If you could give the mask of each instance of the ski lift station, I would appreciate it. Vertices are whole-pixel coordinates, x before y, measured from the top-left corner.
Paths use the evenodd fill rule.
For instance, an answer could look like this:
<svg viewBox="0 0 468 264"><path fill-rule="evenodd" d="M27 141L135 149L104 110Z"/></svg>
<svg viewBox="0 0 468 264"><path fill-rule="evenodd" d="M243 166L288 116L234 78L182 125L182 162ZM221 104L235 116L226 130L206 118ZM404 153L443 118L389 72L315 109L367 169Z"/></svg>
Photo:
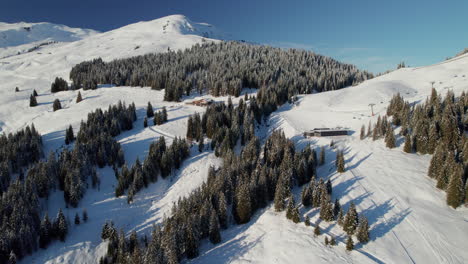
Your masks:
<svg viewBox="0 0 468 264"><path fill-rule="evenodd" d="M349 132L349 130L348 129L340 128L313 128L315 129L305 132L304 133L304 137L319 137L338 136L347 136Z"/></svg>

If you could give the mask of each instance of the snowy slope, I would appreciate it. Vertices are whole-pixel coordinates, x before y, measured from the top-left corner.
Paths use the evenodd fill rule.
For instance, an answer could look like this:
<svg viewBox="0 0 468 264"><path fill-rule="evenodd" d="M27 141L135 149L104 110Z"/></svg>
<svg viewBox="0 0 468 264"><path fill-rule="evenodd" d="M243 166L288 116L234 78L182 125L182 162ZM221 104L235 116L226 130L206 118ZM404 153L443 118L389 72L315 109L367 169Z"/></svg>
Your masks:
<svg viewBox="0 0 468 264"><path fill-rule="evenodd" d="M323 246L324 236L314 237L312 227L293 223L269 207L257 213L248 224L230 228L222 233L223 242L215 247L205 240L198 259L186 262L202 263L466 263L468 256L465 245L468 238L468 211L465 207L454 210L445 205L445 194L435 188L435 183L426 176L430 155L405 154L401 150L402 139L397 140L399 148L388 150L382 141L359 140L359 128L377 120L370 115L370 103L375 103L374 112L384 115L390 98L399 91L409 102L421 102L430 94L431 80L440 95L451 89L457 94L468 89L468 56L461 56L451 60L427 67L401 69L391 73L342 90L301 96L295 105L285 105L270 116L269 126L258 132L262 137L279 127L302 148L310 143L315 148L330 144L330 138L303 139L303 131L317 127L345 126L355 131L352 136L336 138L338 147L344 149L347 169L343 174L337 174L334 168L335 149L327 148L327 163L317 170L320 177L331 179L334 187L333 198L339 198L346 209L352 199L357 205L358 211L367 216L371 225L371 242L350 253L345 251L343 230L333 223L321 223L322 233L337 236L338 246L332 248ZM45 46L37 51L0 59L0 127L3 132L12 132L33 122L43 136L46 152L61 148L64 141L64 130L70 123L77 132L80 119L85 119L89 111L123 100L136 103L138 119L133 130L122 133L117 138L124 150L126 161L131 165L137 158L144 159L150 143L162 135L170 143L175 136L184 136L188 116L205 108L163 101L163 91L155 91L148 88L108 87L81 92L85 101L75 104L77 90L50 94L50 84L57 75L67 79L70 68L76 63L98 57L108 60L153 52L182 49L203 41L205 36L216 38L220 33L207 24L194 23L184 16L176 15L151 21L138 23L69 43L58 43ZM129 232L135 230L141 235L149 233L152 224L160 221L179 197L187 195L205 180L209 166L221 166L221 161L208 151L199 154L195 145L188 160L168 179L160 180L137 194L132 205L127 205L126 197L114 198L116 180L110 167L98 171L101 182L100 190L89 189L77 208L65 208L65 213L71 220L75 213L87 209L90 220L80 226L70 225L69 234L65 243L54 241L47 250L40 250L25 259L21 263L94 263L106 252L106 244L100 241L101 227L106 220L112 219L117 227ZM142 124L148 100L157 111L163 106L167 106L169 120L165 125L143 128ZM53 216L59 208L64 208L63 194L57 191L43 207ZM38 107L28 108L29 98L33 88L40 93ZM302 215L311 217L313 224L318 220L318 209L301 208ZM61 99L63 109L53 113L52 103L55 98ZM294 191L299 202L300 189ZM13 92L17 85L21 92ZM215 98L220 101L227 98Z"/></svg>
<svg viewBox="0 0 468 264"><path fill-rule="evenodd" d="M0 22L0 58L11 56L31 51L35 47L55 42L70 42L80 40L98 33L97 31L89 29L71 28L64 25L43 22L41 23L28 23L24 22L16 23L4 23Z"/></svg>
<svg viewBox="0 0 468 264"><path fill-rule="evenodd" d="M181 15L174 15L150 21L136 23L111 31L94 35L84 39L68 43L61 43L44 46L38 51L2 59L0 59L0 114L0 129L7 132L16 130L40 115L47 114L45 110L51 108L49 104L58 96L63 98L63 94L50 95L50 85L57 76L67 79L71 68L77 63L99 57L106 61L115 59L157 52L165 52L169 49L174 50L184 49L204 41L215 41L195 34L206 34L216 36L220 34L215 28L206 24L197 24L192 22L187 18ZM29 96L35 88L40 95L39 100L40 107L35 108L29 108ZM15 87L19 87L20 93L13 93ZM78 120L85 117L85 112ZM46 127L50 130L54 127Z"/></svg>

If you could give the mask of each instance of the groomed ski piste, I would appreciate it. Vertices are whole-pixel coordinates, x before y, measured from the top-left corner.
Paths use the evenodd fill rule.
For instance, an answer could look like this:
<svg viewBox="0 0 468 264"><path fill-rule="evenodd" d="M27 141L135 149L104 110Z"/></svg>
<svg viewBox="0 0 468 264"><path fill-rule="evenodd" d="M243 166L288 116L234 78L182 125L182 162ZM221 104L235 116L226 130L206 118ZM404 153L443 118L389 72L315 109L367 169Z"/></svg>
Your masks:
<svg viewBox="0 0 468 264"><path fill-rule="evenodd" d="M326 164L318 168L319 177L332 180L333 187L333 199L338 198L346 210L352 200L357 206L357 210L369 219L371 241L364 245L356 243L356 249L350 252L345 250L345 234L335 222L321 222L322 235L315 238L312 227L306 227L303 223L295 224L286 218L283 212L275 212L272 206L257 212L249 223L232 227L222 232L222 242L215 246L207 241L202 242L199 258L184 262L193 263L466 263L468 256L465 245L468 238L468 209L462 206L455 210L445 204L445 193L435 187L435 182L426 176L431 155L407 154L402 151L403 138L397 137L397 149L387 149L383 140L359 139L359 131L362 125L375 124L378 115L385 115L388 104L393 95L399 93L411 103L422 103L430 94L432 81L438 93L444 96L449 89L457 95L468 90L468 56L461 56L432 66L400 69L352 87L334 91L300 96L296 103L282 105L256 133L262 139L276 129L282 129L296 144L296 148L327 146ZM3 133L13 132L33 123L43 137L44 152L57 151L64 147L65 130L70 124L78 132L80 121L97 108L105 109L120 100L136 104L138 118L133 129L116 137L124 149L126 162L130 165L138 158L143 161L151 143L163 135L169 144L175 136L185 137L187 119L190 114L203 112L205 108L184 104L196 98L208 97L218 101L226 101L228 97L192 96L181 102L163 102L164 91L156 91L146 87L114 87L103 85L97 90L80 91L84 100L77 104L75 100L78 90L50 94L50 85L57 76L67 78L72 66L82 61L100 57L105 61L153 52L183 49L205 41L219 41L205 37L218 38L222 35L209 25L193 23L184 16L178 15L134 24L108 32L94 34L77 41L51 44L31 52L0 59L0 127ZM221 166L222 162L209 150L199 153L196 144L180 169L164 180L160 179L135 195L134 202L129 205L125 195L117 199L114 194L116 182L113 170L108 167L97 171L101 180L100 190L89 188L77 208L65 208L62 192L56 192L46 201L42 201L43 207L53 217L61 207L69 219L86 208L90 220L77 226L70 223L68 236L65 242L54 241L46 250L40 249L22 260L21 263L95 263L107 251L107 244L100 239L101 229L106 220L113 220L117 228L123 228L128 233L135 229L139 235L149 234L153 225L161 221L165 215L169 215L172 204L206 181L209 166ZM346 127L353 131L351 135L342 137L304 138L302 133L315 127ZM166 105L169 121L163 125L142 127L148 100L156 111ZM346 173L337 173L334 164L337 149L345 150ZM314 225L318 220L318 209L301 208L302 217L309 216ZM324 235L335 235L339 246L327 247L324 243ZM29 96L35 88L39 94L37 107L29 108ZM52 102L58 97L64 109L52 112ZM294 192L298 202L301 189L295 188ZM375 116L371 115L370 103L374 105ZM331 139L336 143L334 148L329 147ZM20 92L14 93L14 87L19 87ZM244 90L252 94L256 90Z"/></svg>

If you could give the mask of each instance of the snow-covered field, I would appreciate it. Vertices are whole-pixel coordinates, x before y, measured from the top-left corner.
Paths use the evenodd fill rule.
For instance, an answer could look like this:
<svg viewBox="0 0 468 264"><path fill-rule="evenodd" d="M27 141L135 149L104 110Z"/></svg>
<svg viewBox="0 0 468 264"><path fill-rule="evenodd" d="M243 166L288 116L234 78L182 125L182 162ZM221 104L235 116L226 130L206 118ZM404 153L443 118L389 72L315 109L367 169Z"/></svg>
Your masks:
<svg viewBox="0 0 468 264"><path fill-rule="evenodd" d="M301 96L294 105L285 105L272 115L263 131L267 133L280 127L301 149L310 143L315 148L329 144L331 138L304 139L301 133L312 128L344 126L356 132L352 136L336 138L338 148L344 149L347 169L342 175L334 170L335 149L327 148L327 163L318 170L319 177L331 178L334 188L333 198L339 198L346 209L352 199L356 204L358 211L367 216L371 225L371 241L351 252L344 251L344 231L333 223L321 223L322 233L337 236L338 247L324 247L324 236L314 237L312 227L293 223L269 207L257 213L248 224L233 227L222 232L223 243L214 246L207 242L203 243L199 257L189 262L198 263L467 263L466 243L468 236L468 208L451 209L445 205L445 194L435 188L435 183L426 176L430 156L402 153L402 139L397 140L399 148L388 150L382 141L359 140L360 126L377 120L371 116L369 104L373 103L375 114L385 114L389 99L399 91L409 102L422 102L430 93L431 83L443 96L449 88L457 94L468 90L468 56L463 56L432 66L402 69L355 86L337 91ZM71 124L77 132L81 120L86 118L88 112L116 103L120 100L136 104L138 120L132 130L123 133L117 137L124 149L126 161L131 165L137 158L144 159L150 143L162 135L170 142L176 136L185 136L187 119L190 114L205 111L202 107L163 101L163 91L155 91L148 88L116 87L102 87L96 90L81 91L84 101L75 104L77 90L50 94L50 84L56 76L67 78L71 67L76 63L98 57L108 60L153 52L181 49L208 40L203 37L220 38L220 33L210 25L195 23L179 15L131 25L105 33L96 33L77 41L47 45L36 51L0 59L0 128L3 133L13 132L32 122L43 136L46 152L61 148L64 142L64 129ZM94 263L105 253L106 244L101 242L100 231L105 221L112 219L117 227L129 232L135 230L140 234L149 234L152 225L170 212L171 205L180 197L188 194L205 180L209 165L220 166L222 162L209 151L199 153L195 146L181 168L170 177L152 184L134 196L134 204L128 205L125 197L115 198L114 191L116 181L112 169L105 168L98 171L101 181L100 190L88 189L78 208L64 209L69 219L84 208L88 211L89 221L78 226L70 224L69 235L64 243L55 241L45 250L40 250L22 260L22 263ZM144 128L143 120L148 100L156 111L166 105L169 119L166 124ZM64 208L63 194L57 191L43 205L53 217L60 208ZM301 208L303 216L310 215L313 224L319 219L317 209ZM30 109L28 96L37 89L39 106ZM56 112L51 111L54 98L60 99L63 109ZM301 191L297 188L294 193L299 196ZM13 92L17 85L21 92Z"/></svg>

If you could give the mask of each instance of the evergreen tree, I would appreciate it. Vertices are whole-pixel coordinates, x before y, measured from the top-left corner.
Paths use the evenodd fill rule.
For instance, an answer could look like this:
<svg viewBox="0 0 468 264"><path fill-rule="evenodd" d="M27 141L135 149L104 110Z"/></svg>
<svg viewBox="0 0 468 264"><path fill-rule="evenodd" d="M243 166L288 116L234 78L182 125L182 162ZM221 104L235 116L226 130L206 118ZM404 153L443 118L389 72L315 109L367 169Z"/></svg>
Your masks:
<svg viewBox="0 0 468 264"><path fill-rule="evenodd" d="M349 209L344 219L343 226L343 230L349 235L355 234L354 233L358 224L358 215L355 206L353 202L351 202Z"/></svg>
<svg viewBox="0 0 468 264"><path fill-rule="evenodd" d="M315 226L314 231L314 235L317 236L321 235L321 231L319 225L319 224L318 222Z"/></svg>
<svg viewBox="0 0 468 264"><path fill-rule="evenodd" d="M236 196L237 203L236 204L236 210L237 220L238 224L242 224L247 223L250 219L252 211L251 204L250 190L249 189L248 184L242 184L239 188L239 189Z"/></svg>
<svg viewBox="0 0 468 264"><path fill-rule="evenodd" d="M72 126L70 125L68 129L66 131L65 142L67 145L71 143L71 142L75 140L75 138Z"/></svg>
<svg viewBox="0 0 468 264"><path fill-rule="evenodd" d="M152 106L150 102L148 102L147 109L147 117L150 118L154 116L154 111Z"/></svg>
<svg viewBox="0 0 468 264"><path fill-rule="evenodd" d="M407 153L411 153L413 152L412 147L411 137L410 134L406 134L405 138L405 142L404 146L403 151Z"/></svg>
<svg viewBox="0 0 468 264"><path fill-rule="evenodd" d="M311 225L310 218L309 216L306 216L305 221L306 222L304 222L306 226L310 226Z"/></svg>
<svg viewBox="0 0 468 264"><path fill-rule="evenodd" d="M62 109L61 103L60 103L59 99L55 99L53 103L53 111L56 111Z"/></svg>
<svg viewBox="0 0 468 264"><path fill-rule="evenodd" d="M295 206L295 202L293 197L291 195L288 200L287 208L286 213L286 218L288 219L292 219L293 213Z"/></svg>
<svg viewBox="0 0 468 264"><path fill-rule="evenodd" d="M34 107L38 105L37 101L35 96L31 95L30 98L30 107Z"/></svg>
<svg viewBox="0 0 468 264"><path fill-rule="evenodd" d="M198 148L198 149L200 153L203 152L204 148L204 137L202 136L199 141Z"/></svg>
<svg viewBox="0 0 468 264"><path fill-rule="evenodd" d="M367 218L362 216L359 222L356 235L359 242L364 244L368 242L370 238L369 235L369 227Z"/></svg>
<svg viewBox="0 0 468 264"><path fill-rule="evenodd" d="M165 106L163 106L162 111L162 118L163 122L167 122L168 120L167 110Z"/></svg>
<svg viewBox="0 0 468 264"><path fill-rule="evenodd" d="M452 170L449 183L447 189L447 205L451 206L454 208L456 208L463 203L465 196L464 198L463 178L464 170L463 172L463 167L460 165L456 165Z"/></svg>
<svg viewBox="0 0 468 264"><path fill-rule="evenodd" d="M324 241L324 243L327 247L328 246L330 242L329 241L328 236L325 236Z"/></svg>
<svg viewBox="0 0 468 264"><path fill-rule="evenodd" d="M65 217L61 209L60 208L54 224L56 226L55 230L56 229L58 237L61 241L65 241L65 238L68 232L68 225Z"/></svg>
<svg viewBox="0 0 468 264"><path fill-rule="evenodd" d="M15 90L15 92L19 92L20 91L18 87L16 87Z"/></svg>
<svg viewBox="0 0 468 264"><path fill-rule="evenodd" d="M333 236L331 236L330 243L331 246L335 246L337 244L336 241L335 237Z"/></svg>
<svg viewBox="0 0 468 264"><path fill-rule="evenodd" d="M185 239L186 247L185 251L187 258L191 259L196 258L199 254L199 248L198 250L199 245L198 238L197 238L193 229L190 225L189 228L187 230Z"/></svg>
<svg viewBox="0 0 468 264"><path fill-rule="evenodd" d="M80 103L83 99L80 91L79 91L77 96L76 103Z"/></svg>
<svg viewBox="0 0 468 264"><path fill-rule="evenodd" d="M38 96L38 94L36 90L34 88L33 92L33 96L36 96L34 97Z"/></svg>
<svg viewBox="0 0 468 264"><path fill-rule="evenodd" d="M147 117L145 117L143 123L144 128L146 128L148 126L148 122Z"/></svg>
<svg viewBox="0 0 468 264"><path fill-rule="evenodd" d="M76 213L75 216L74 220L75 224L75 225L79 225L80 223L80 217L78 213Z"/></svg>
<svg viewBox="0 0 468 264"><path fill-rule="evenodd" d="M362 140L366 137L365 130L366 132L365 128L365 125L362 125L360 133L360 139Z"/></svg>
<svg viewBox="0 0 468 264"><path fill-rule="evenodd" d="M52 230L52 225L50 221L47 212L41 222L39 233L39 247L44 249L47 248L47 247L51 240L53 235Z"/></svg>
<svg viewBox="0 0 468 264"><path fill-rule="evenodd" d="M222 241L221 240L220 227L218 217L215 210L212 210L212 212L210 218L209 236L210 242L214 244L217 244Z"/></svg>
<svg viewBox="0 0 468 264"><path fill-rule="evenodd" d="M295 223L299 223L300 221L300 217L299 208L297 207L296 206L293 210L291 220Z"/></svg>
<svg viewBox="0 0 468 264"><path fill-rule="evenodd" d="M348 236L346 243L346 250L351 251L354 249L354 242L351 236Z"/></svg>
<svg viewBox="0 0 468 264"><path fill-rule="evenodd" d="M396 146L396 142L394 134L393 129L390 124L389 126L388 124L388 128L387 128L385 140L387 148L395 148Z"/></svg>
<svg viewBox="0 0 468 264"><path fill-rule="evenodd" d="M285 209L284 192L282 184L281 186L280 183L282 181L278 181L278 184L276 185L274 199L274 205L275 209L277 212L282 211Z"/></svg>

